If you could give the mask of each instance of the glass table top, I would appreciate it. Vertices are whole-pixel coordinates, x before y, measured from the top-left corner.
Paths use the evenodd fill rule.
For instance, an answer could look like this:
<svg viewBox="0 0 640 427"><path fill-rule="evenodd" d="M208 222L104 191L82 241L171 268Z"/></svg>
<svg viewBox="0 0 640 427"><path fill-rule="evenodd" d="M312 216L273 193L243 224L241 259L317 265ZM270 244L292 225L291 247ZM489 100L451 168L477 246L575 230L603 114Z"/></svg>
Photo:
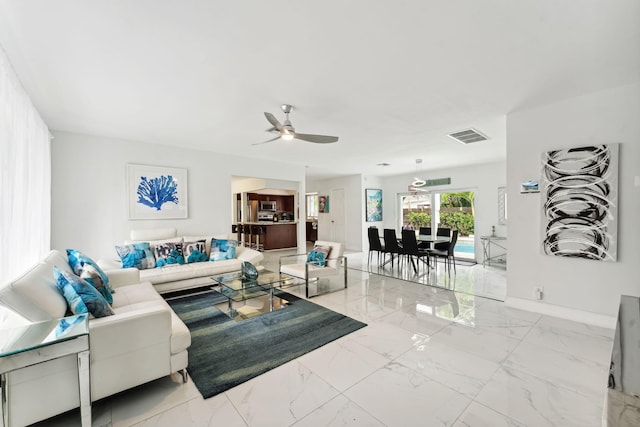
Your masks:
<svg viewBox="0 0 640 427"><path fill-rule="evenodd" d="M259 273L257 279L250 279L245 277L239 272L225 274L211 277L214 281L221 285L221 292L229 298L235 301L240 301L257 297L269 293L273 288L280 287L286 287L299 284L301 282L292 276L280 273L264 270Z"/></svg>
<svg viewBox="0 0 640 427"><path fill-rule="evenodd" d="M0 329L0 357L4 357L72 339L89 333L88 314L80 314L54 320L48 321L37 322L22 326L4 329Z"/></svg>

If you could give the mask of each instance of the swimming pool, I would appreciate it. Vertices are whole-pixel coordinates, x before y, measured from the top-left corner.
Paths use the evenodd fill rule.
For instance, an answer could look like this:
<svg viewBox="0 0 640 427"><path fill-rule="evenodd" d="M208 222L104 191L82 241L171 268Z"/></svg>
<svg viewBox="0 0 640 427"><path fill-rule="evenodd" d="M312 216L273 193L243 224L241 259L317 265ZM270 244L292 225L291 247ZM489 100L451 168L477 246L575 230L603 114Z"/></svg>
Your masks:
<svg viewBox="0 0 640 427"><path fill-rule="evenodd" d="M474 254L474 241L472 240L458 240L455 245L454 252L468 254Z"/></svg>

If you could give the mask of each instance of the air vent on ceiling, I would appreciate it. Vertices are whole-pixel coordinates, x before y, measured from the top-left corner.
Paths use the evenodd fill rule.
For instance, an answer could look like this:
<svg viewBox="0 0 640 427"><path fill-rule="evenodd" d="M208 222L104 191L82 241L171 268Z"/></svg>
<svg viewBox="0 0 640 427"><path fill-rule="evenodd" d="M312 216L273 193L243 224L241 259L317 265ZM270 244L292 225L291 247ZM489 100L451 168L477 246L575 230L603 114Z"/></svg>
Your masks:
<svg viewBox="0 0 640 427"><path fill-rule="evenodd" d="M468 144L486 140L488 139L486 136L476 130L471 128L466 130L461 131L448 134L448 136L455 140L464 144Z"/></svg>

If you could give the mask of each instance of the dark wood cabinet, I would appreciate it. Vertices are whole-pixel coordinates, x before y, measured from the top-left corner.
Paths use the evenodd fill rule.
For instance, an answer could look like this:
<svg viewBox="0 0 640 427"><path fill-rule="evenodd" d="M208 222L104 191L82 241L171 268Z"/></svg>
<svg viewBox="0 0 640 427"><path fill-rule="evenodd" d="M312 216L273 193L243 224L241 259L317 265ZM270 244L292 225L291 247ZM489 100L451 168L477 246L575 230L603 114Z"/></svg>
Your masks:
<svg viewBox="0 0 640 427"><path fill-rule="evenodd" d="M313 242L317 241L317 222L307 221L306 224L306 241Z"/></svg>
<svg viewBox="0 0 640 427"><path fill-rule="evenodd" d="M262 226L264 230L264 235L260 237L264 239L264 250L290 248L297 247L297 224L274 224L272 225L266 225Z"/></svg>
<svg viewBox="0 0 640 427"><path fill-rule="evenodd" d="M279 212L285 212L294 213L294 196L280 195L273 195L253 193L247 193L248 200L267 201L276 201L276 210Z"/></svg>

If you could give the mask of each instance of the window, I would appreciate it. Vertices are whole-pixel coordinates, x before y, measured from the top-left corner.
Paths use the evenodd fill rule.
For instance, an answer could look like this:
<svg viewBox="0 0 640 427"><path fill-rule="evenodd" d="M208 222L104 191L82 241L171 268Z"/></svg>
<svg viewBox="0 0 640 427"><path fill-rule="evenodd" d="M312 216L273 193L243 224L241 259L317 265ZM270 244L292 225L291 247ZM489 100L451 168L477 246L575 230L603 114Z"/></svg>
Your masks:
<svg viewBox="0 0 640 427"><path fill-rule="evenodd" d="M318 219L318 208L319 204L318 201L319 197L317 193L311 193L306 195L306 211L307 219Z"/></svg>
<svg viewBox="0 0 640 427"><path fill-rule="evenodd" d="M0 160L2 173L0 180L0 246L6 250L0 258L0 281L4 282L17 275L47 253L50 247L51 195L50 151L49 130L32 104L14 72L5 53L0 46L0 100L2 120L0 120Z"/></svg>

